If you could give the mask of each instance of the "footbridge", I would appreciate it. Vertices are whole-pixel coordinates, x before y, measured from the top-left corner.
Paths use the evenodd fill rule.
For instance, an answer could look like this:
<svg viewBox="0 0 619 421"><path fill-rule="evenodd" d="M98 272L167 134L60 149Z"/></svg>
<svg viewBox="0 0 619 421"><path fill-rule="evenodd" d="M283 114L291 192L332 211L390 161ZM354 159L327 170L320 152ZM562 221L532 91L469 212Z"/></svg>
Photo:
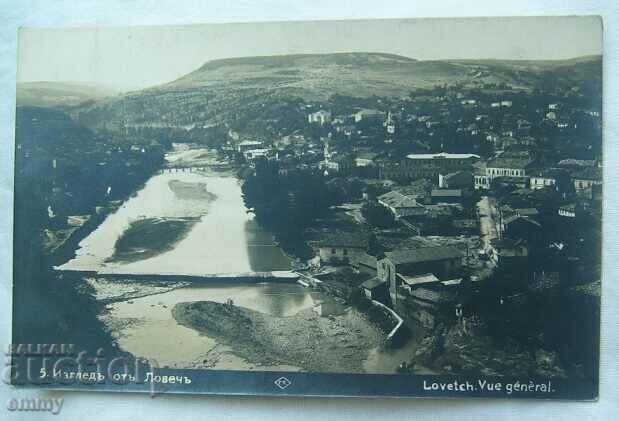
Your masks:
<svg viewBox="0 0 619 421"><path fill-rule="evenodd" d="M167 282L206 283L219 283L228 281L238 283L259 283L268 282L295 283L300 278L297 273L290 271L276 271L254 272L202 274L190 273L176 273L154 272L150 273L140 272L95 271L83 270L55 269L57 273L63 277L71 278L80 277L88 277L98 279L131 281L148 282Z"/></svg>

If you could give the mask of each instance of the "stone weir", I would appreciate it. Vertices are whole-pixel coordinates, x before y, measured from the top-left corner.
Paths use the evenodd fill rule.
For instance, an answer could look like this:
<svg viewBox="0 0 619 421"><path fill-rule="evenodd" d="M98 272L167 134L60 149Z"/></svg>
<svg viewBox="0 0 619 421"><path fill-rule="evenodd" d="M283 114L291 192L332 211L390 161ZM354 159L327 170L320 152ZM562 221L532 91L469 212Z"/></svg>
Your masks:
<svg viewBox="0 0 619 421"><path fill-rule="evenodd" d="M117 280L146 282L150 281L157 282L162 282L219 283L227 280L239 283L260 283L264 282L279 283L294 283L298 281L299 275L294 272L290 271L253 272L235 273L211 274L179 273L141 273L137 272L127 273L112 271L65 270L55 269L61 278L66 277L82 277L103 278L109 280Z"/></svg>

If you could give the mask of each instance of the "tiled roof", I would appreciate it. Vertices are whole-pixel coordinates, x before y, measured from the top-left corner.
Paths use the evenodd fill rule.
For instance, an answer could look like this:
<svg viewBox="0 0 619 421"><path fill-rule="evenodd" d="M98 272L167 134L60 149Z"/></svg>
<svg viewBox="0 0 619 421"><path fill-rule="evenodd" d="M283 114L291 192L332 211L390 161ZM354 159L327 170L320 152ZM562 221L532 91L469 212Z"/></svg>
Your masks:
<svg viewBox="0 0 619 421"><path fill-rule="evenodd" d="M561 160L558 164L560 166L575 166L588 167L592 167L596 164L594 160L590 160L568 159L563 159L565 160Z"/></svg>
<svg viewBox="0 0 619 421"><path fill-rule="evenodd" d="M423 284L434 283L440 282L439 280L434 274L430 273L420 275L410 276L405 275L398 273L398 277L406 284L410 286Z"/></svg>
<svg viewBox="0 0 619 421"><path fill-rule="evenodd" d="M538 209L534 208L517 208L513 210L519 215L524 216L535 216L539 215L539 213Z"/></svg>
<svg viewBox="0 0 619 421"><path fill-rule="evenodd" d="M422 208L423 206L416 201L414 197L408 196L396 191L392 191L379 196L378 198L380 201L394 208Z"/></svg>
<svg viewBox="0 0 619 421"><path fill-rule="evenodd" d="M320 247L339 247L362 248L364 249L368 247L368 239L366 235L357 233L341 232L332 232L323 234L322 238L319 242Z"/></svg>
<svg viewBox="0 0 619 421"><path fill-rule="evenodd" d="M471 177L471 172L469 171L457 171L444 175L443 178L447 181L449 181L458 177Z"/></svg>
<svg viewBox="0 0 619 421"><path fill-rule="evenodd" d="M601 180L602 176L602 172L601 168L593 167L587 167L573 174L573 179L594 180Z"/></svg>
<svg viewBox="0 0 619 421"><path fill-rule="evenodd" d="M460 189L433 189L431 193L432 198L433 197L461 197L462 195L462 190Z"/></svg>
<svg viewBox="0 0 619 421"><path fill-rule="evenodd" d="M505 219L503 222L504 225L507 225L517 220L521 220L527 223L529 223L538 227L541 227L540 223L526 216L518 215L514 215Z"/></svg>
<svg viewBox="0 0 619 421"><path fill-rule="evenodd" d="M358 265L362 265L376 269L377 265L377 260L375 256L370 255L366 253L363 253L358 256L357 257L357 261Z"/></svg>
<svg viewBox="0 0 619 421"><path fill-rule="evenodd" d="M425 248L407 249L394 251L385 253L386 257L390 259L395 264L402 264L426 262L459 258L463 257L462 251L454 247L427 247Z"/></svg>
<svg viewBox="0 0 619 421"><path fill-rule="evenodd" d="M479 155L471 154L456 154L441 152L442 153L428 154L410 154L405 157L408 159L414 160L431 159L479 159L480 157Z"/></svg>
<svg viewBox="0 0 619 421"><path fill-rule="evenodd" d="M524 157L500 157L490 160L487 164L487 168L497 168L520 169L524 169L531 165L534 161L530 158Z"/></svg>
<svg viewBox="0 0 619 421"><path fill-rule="evenodd" d="M371 109L361 109L355 113L355 115L368 116L382 115L387 114L384 112L379 110Z"/></svg>
<svg viewBox="0 0 619 421"><path fill-rule="evenodd" d="M505 249L510 249L518 246L524 244L524 240L520 239L514 239L505 237L503 238L498 238L491 240L491 245L498 251Z"/></svg>
<svg viewBox="0 0 619 421"><path fill-rule="evenodd" d="M565 174L565 170L553 168L548 168L550 169L544 169L537 171L533 172L530 177L551 178L555 178L560 177Z"/></svg>
<svg viewBox="0 0 619 421"><path fill-rule="evenodd" d="M377 287L385 283L386 282L382 280L377 277L374 277L366 281L361 284L361 287L368 289L372 289Z"/></svg>

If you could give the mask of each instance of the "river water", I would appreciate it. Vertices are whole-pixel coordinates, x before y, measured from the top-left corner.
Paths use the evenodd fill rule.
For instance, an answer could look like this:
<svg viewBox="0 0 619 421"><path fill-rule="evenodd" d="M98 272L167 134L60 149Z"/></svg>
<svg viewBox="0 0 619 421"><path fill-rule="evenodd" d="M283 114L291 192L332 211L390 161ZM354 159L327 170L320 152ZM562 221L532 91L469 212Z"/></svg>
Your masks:
<svg viewBox="0 0 619 421"><path fill-rule="evenodd" d="M320 294L295 284L233 284L228 282L215 285L186 287L163 293L115 303L109 306L109 313L103 316L103 320L115 333L119 346L135 355L154 360L161 366L184 368L253 369L254 365L235 355L231 349L218 344L216 340L189 328L179 325L172 316L171 309L176 303L207 300L223 303L232 298L235 305L278 316L288 316L312 307L322 300ZM274 370L297 371L298 367L288 366L260 367L261 370Z"/></svg>
<svg viewBox="0 0 619 421"><path fill-rule="evenodd" d="M271 235L260 228L244 205L239 180L231 174L207 170L191 172L167 171L150 178L141 190L127 200L95 230L81 242L74 258L59 268L70 270L94 270L103 272L136 273L231 274L290 270L291 262L278 246ZM207 300L221 302L231 299L238 305L276 316L288 316L322 303L326 297L319 293L296 284L273 283L251 284L237 284L231 277L214 284L189 286L139 298L121 300L107 305L107 311L100 317L116 337L121 348L135 355L157 361L161 366L180 367L214 367L220 369L254 369L251 364L234 355L231 351L211 338L176 323L170 311L176 303ZM198 221L185 236L169 250L143 260L127 262L111 261L117 241L133 222L150 218L176 218L180 217L199 217ZM195 162L199 166L207 165L209 153L205 150L187 149L180 146L167 157L170 164ZM193 197L186 193L179 195L172 190L170 182L205 185L212 199L206 201L203 195ZM97 295L115 295L107 282L105 291L97 290ZM260 367L266 369L295 370L296 366ZM124 284L131 282L139 291L141 283L127 280Z"/></svg>
<svg viewBox="0 0 619 421"><path fill-rule="evenodd" d="M291 262L274 241L273 236L259 228L244 205L240 184L237 178L230 174L207 170L199 172L166 172L153 176L137 193L127 200L94 231L81 242L74 258L59 268L66 269L124 273L236 274L240 273L290 270ZM98 297L113 297L129 285L137 291L132 298L124 296L107 305L107 310L100 317L113 334L121 348L137 356L155 360L161 367L194 368L281 370L299 370L295 366L257 367L235 355L233 351L214 339L178 324L172 316L171 310L177 303L208 300L224 303L230 298L237 305L275 316L290 316L331 299L312 289L289 283L238 284L231 276L215 284L185 286L153 294L152 285L128 280L103 283L93 282ZM187 234L168 250L141 260L127 262L111 260L117 241L135 221L151 218L175 218L192 217L199 219ZM366 372L392 372L400 361L400 355L373 349L364 365ZM167 157L170 164L195 160L202 167L211 160L208 152L179 146ZM206 186L210 199L205 201L204 194L193 197L185 191L181 196L173 191L170 181Z"/></svg>
<svg viewBox="0 0 619 421"><path fill-rule="evenodd" d="M128 200L114 213L109 216L97 229L81 242L75 258L63 265L61 269L94 270L125 273L165 273L208 274L243 273L258 271L277 271L290 269L290 261L275 243L272 236L259 228L244 206L239 181L229 174L174 172L154 175L136 195ZM132 262L110 262L116 241L129 227L132 222L148 218L171 218L175 217L201 217L188 234L169 251L146 259ZM180 198L170 189L170 181L181 181L185 183L205 183L208 191L216 196L212 202L184 197Z"/></svg>

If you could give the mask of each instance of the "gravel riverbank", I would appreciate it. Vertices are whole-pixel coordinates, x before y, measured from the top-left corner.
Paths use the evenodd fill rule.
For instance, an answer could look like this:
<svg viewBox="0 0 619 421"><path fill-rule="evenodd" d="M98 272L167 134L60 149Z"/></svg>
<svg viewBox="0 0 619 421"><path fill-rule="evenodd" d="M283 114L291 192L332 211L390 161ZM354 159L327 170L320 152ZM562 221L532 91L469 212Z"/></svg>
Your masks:
<svg viewBox="0 0 619 421"><path fill-rule="evenodd" d="M312 309L308 309L287 317L275 317L242 307L208 301L178 303L172 310L172 315L178 323L213 337L233 350L234 354L258 365L265 366L290 365L299 367L308 372L336 372L363 373L363 362L367 357L370 350L382 344L386 336L381 331L354 309L348 308L338 314L322 316Z"/></svg>

